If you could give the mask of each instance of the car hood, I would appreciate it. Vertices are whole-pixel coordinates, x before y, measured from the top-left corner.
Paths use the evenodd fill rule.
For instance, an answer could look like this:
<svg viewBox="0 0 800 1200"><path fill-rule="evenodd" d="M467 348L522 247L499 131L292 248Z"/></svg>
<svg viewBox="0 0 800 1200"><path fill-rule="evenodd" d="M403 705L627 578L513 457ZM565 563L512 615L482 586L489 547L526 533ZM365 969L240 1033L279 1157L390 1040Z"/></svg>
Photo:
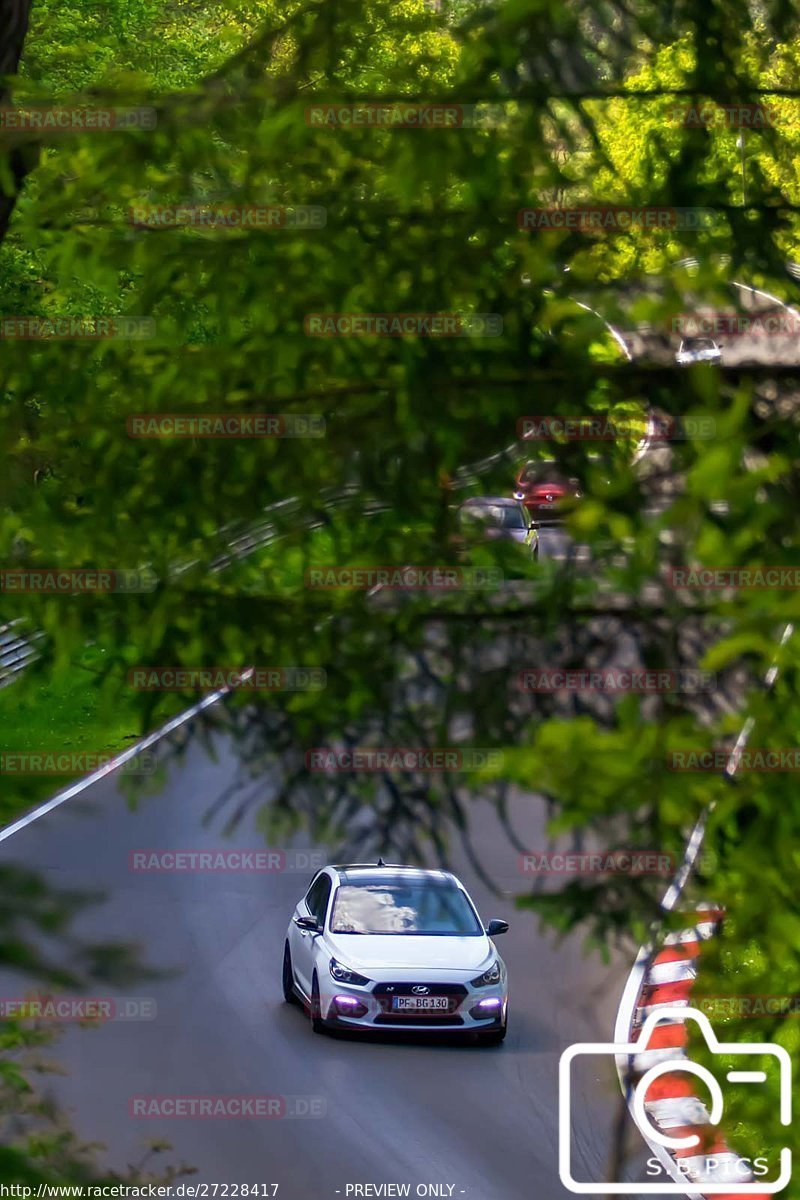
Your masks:
<svg viewBox="0 0 800 1200"><path fill-rule="evenodd" d="M487 529L484 534L485 540L511 540L524 542L528 532L528 528L523 526L518 527L492 527Z"/></svg>
<svg viewBox="0 0 800 1200"><path fill-rule="evenodd" d="M680 352L676 357L678 362L687 363L706 361L715 361L721 359L721 352L718 348L717 350L689 351Z"/></svg>
<svg viewBox="0 0 800 1200"><path fill-rule="evenodd" d="M338 935L329 933L326 938L334 956L340 959L344 965L357 969L430 968L441 970L477 970L490 956L492 949L488 937L389 935Z"/></svg>

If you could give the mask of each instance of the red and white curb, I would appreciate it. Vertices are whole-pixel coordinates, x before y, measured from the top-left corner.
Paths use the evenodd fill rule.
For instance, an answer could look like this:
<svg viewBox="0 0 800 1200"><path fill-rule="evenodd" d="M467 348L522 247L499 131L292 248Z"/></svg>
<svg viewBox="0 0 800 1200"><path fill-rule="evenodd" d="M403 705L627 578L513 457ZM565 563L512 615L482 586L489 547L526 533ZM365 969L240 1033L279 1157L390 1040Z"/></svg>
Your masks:
<svg viewBox="0 0 800 1200"><path fill-rule="evenodd" d="M620 1083L632 1113L634 1084L644 1073L660 1063L688 1058L685 1048L689 1037L684 1021L675 1018L674 1010L691 1006L690 995L697 973L697 962L703 942L713 936L724 914L719 909L701 908L695 914L695 923L680 932L669 933L654 957L648 947L641 950L630 974L618 1012L614 1038L616 1044L637 1042L647 1017L672 1009L669 1018L656 1026L649 1037L647 1049L633 1056L632 1065L624 1055L616 1059ZM770 1193L752 1190L753 1175L747 1163L728 1145L723 1133L711 1125L708 1109L696 1092L696 1078L684 1071L655 1078L647 1089L644 1110L656 1130L672 1137L698 1136L703 1152L697 1155L697 1144L687 1149L668 1149L642 1135L668 1175L685 1186L685 1194L693 1200L705 1200L704 1185L715 1184L714 1200L760 1200ZM730 1184L730 1192L719 1193L718 1185ZM750 1185L745 1193L737 1192L737 1185ZM709 1160L714 1158L713 1172L708 1171Z"/></svg>

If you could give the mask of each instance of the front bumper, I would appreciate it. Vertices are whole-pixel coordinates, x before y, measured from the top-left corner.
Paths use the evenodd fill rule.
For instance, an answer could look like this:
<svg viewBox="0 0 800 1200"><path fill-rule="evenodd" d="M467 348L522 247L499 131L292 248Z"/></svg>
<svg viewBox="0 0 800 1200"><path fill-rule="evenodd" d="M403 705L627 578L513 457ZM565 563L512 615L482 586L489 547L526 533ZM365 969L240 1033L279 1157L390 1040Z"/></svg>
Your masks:
<svg viewBox="0 0 800 1200"><path fill-rule="evenodd" d="M440 1033L447 1032L472 1033L500 1029L505 1022L507 1007L507 986L505 982L483 987L474 987L467 981L457 979L445 981L440 977L433 979L415 979L376 981L362 988L338 983L331 979L321 991L322 1016L326 1023L340 1028ZM398 1008L394 999L415 995L413 988L428 987L428 996L447 1001L447 1007L413 1011Z"/></svg>

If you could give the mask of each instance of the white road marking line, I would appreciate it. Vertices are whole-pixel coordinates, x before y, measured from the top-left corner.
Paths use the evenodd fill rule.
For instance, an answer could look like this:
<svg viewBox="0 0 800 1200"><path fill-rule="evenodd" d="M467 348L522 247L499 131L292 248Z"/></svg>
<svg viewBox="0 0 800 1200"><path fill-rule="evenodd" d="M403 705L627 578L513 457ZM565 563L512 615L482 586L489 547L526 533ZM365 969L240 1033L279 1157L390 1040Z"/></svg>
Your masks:
<svg viewBox="0 0 800 1200"><path fill-rule="evenodd" d="M211 707L233 690L227 687L210 694L184 712L173 718L162 727L122 752L103 766L60 792L38 807L0 831L0 843L27 827L40 818L87 789L176 730L201 712ZM251 668L242 673L242 679L248 678L252 672Z"/></svg>

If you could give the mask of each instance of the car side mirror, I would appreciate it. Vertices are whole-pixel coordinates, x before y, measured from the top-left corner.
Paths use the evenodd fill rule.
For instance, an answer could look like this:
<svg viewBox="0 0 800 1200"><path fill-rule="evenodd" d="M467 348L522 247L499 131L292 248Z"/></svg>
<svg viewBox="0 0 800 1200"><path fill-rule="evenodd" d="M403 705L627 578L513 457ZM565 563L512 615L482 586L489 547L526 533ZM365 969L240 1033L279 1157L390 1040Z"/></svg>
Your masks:
<svg viewBox="0 0 800 1200"><path fill-rule="evenodd" d="M299 916L294 918L294 922L299 929L317 933L321 932L321 927L317 918L313 916Z"/></svg>
<svg viewBox="0 0 800 1200"><path fill-rule="evenodd" d="M489 937L493 937L507 932L509 928L509 925L507 921L499 919L491 919L488 924L485 931Z"/></svg>

